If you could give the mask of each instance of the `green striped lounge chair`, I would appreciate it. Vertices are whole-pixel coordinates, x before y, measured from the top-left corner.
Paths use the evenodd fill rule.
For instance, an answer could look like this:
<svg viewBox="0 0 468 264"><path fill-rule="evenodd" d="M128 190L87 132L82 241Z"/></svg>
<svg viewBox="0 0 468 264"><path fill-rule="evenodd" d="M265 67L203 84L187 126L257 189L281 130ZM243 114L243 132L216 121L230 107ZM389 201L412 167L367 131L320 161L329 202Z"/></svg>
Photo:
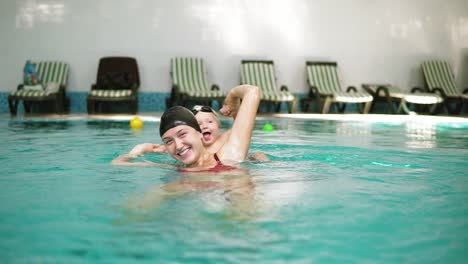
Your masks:
<svg viewBox="0 0 468 264"><path fill-rule="evenodd" d="M241 60L241 84L247 84L257 86L261 89L261 101L275 105L276 105L276 112L280 112L282 102L287 103L289 113L295 112L296 106L296 100L293 94L288 91L288 87L283 84L279 90L277 84L274 62L270 60Z"/></svg>
<svg viewBox="0 0 468 264"><path fill-rule="evenodd" d="M430 106L430 113L434 113L438 109L438 105L443 102L443 98L437 94L424 92L420 87L414 87L411 91L411 93L402 91L399 87L394 85L388 84L362 84L362 88L374 97L374 102L387 102L390 113L395 114L401 113L412 114L416 114L416 111L411 111L408 104L412 105L411 104L423 106Z"/></svg>
<svg viewBox="0 0 468 264"><path fill-rule="evenodd" d="M53 105L55 112L59 114L65 112L67 107L67 99L65 93L69 71L69 66L67 63L55 61L41 61L39 62L30 62L34 67L37 74L38 84L36 85L29 85L25 83L18 85L17 90L10 94L8 97L9 108L12 115L16 115L19 102L23 100L23 105L26 113L29 113L33 110L32 105L40 102L48 102Z"/></svg>
<svg viewBox="0 0 468 264"><path fill-rule="evenodd" d="M174 105L186 105L190 102L197 102L206 105L211 105L213 101L218 101L220 106L226 95L219 89L219 85L214 84L209 88L207 77L207 73L204 61L202 58L188 57L178 57L174 58L171 58L171 69L170 73L172 82L171 97L166 100L166 107L168 108Z"/></svg>
<svg viewBox="0 0 468 264"><path fill-rule="evenodd" d="M459 114L463 106L463 103L467 101L468 97L466 93L468 89L465 89L464 93L458 90L456 83L454 74L452 69L449 63L445 61L435 60L430 60L422 63L422 69L426 86L429 92L438 93L444 100L444 104L446 109L449 114Z"/></svg>
<svg viewBox="0 0 468 264"><path fill-rule="evenodd" d="M337 108L341 112L345 111L346 104L351 103L355 103L359 105L364 104L363 113L368 113L372 104L373 98L368 92L360 92L353 86L348 87L346 92L341 90L341 81L339 75L337 62L318 62L308 61L306 64L307 81L309 86L309 97L303 100L303 107L305 112L307 112L310 104L314 101L317 101L321 104L323 104L322 113L328 113L332 103L343 104Z"/></svg>
<svg viewBox="0 0 468 264"><path fill-rule="evenodd" d="M138 110L138 89L140 85L139 71L137 61L134 57L105 57L100 59L98 69L96 83L92 85L91 90L87 97L87 110L88 114L116 112L136 114Z"/></svg>

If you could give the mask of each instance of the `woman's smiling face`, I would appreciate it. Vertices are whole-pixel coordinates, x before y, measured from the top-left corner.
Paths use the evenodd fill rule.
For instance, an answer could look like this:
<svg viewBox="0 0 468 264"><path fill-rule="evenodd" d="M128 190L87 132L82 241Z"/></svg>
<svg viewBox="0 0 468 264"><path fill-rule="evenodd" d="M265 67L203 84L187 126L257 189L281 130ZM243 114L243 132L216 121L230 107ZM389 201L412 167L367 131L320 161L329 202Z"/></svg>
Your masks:
<svg viewBox="0 0 468 264"><path fill-rule="evenodd" d="M162 139L166 147L168 153L175 159L187 165L192 165L196 163L199 159L204 148L202 140L202 134L193 128L189 126L185 125L179 125L168 130L163 134Z"/></svg>

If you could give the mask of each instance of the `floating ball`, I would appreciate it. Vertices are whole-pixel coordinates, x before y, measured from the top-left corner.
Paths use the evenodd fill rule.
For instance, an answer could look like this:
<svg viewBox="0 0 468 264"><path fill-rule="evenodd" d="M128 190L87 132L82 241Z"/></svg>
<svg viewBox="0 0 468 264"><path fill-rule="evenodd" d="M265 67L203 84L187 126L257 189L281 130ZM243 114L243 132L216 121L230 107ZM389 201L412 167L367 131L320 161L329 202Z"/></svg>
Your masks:
<svg viewBox="0 0 468 264"><path fill-rule="evenodd" d="M130 123L130 127L133 129L141 129L143 126L143 121L138 117L133 117L135 118L131 119Z"/></svg>
<svg viewBox="0 0 468 264"><path fill-rule="evenodd" d="M270 124L268 123L263 126L263 130L266 132L271 132L273 130L273 126Z"/></svg>

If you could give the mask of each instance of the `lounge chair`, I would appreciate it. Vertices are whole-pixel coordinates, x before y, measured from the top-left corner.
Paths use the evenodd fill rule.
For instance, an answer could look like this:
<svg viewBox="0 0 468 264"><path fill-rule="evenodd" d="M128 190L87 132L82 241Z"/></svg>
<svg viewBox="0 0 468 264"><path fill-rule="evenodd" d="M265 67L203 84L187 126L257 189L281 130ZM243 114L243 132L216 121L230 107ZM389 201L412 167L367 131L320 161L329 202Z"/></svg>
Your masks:
<svg viewBox="0 0 468 264"><path fill-rule="evenodd" d="M362 84L362 88L373 96L375 102L387 102L390 113L395 114L402 113L411 114L415 114L416 112L409 109L407 103L412 104L418 105L429 106L432 108L429 112L434 114L437 110L439 104L443 102L443 98L437 94L424 92L421 88L416 87L411 90L411 93L403 92L399 87L389 84ZM397 104L397 108L395 108L395 104Z"/></svg>
<svg viewBox="0 0 468 264"><path fill-rule="evenodd" d="M454 74L452 69L449 63L445 61L432 60L423 62L422 67L424 78L428 91L434 93L438 93L444 100L444 105L447 110L448 114L459 114L463 106L463 103L468 100L468 95L461 92L457 87ZM467 87L464 92L468 91Z"/></svg>
<svg viewBox="0 0 468 264"><path fill-rule="evenodd" d="M206 105L211 105L213 101L218 101L220 106L226 95L220 90L218 85L214 84L210 87L208 86L207 75L204 61L200 58L185 57L183 58L171 58L171 70L170 72L172 81L171 96L166 99L166 107L168 108L175 105L186 105L190 102L195 102Z"/></svg>
<svg viewBox="0 0 468 264"><path fill-rule="evenodd" d="M87 97L87 110L89 114L109 112L109 107L106 109L103 105L127 104L129 109L117 108L115 111L135 114L138 110L138 96L137 92L140 84L139 72L137 62L135 58L127 57L105 57L100 59L98 69L96 83L92 85L91 90Z"/></svg>
<svg viewBox="0 0 468 264"><path fill-rule="evenodd" d="M328 113L332 103L344 103L338 107L339 112L344 112L347 103L365 104L363 111L363 113L368 113L370 109L373 99L371 95L366 92L360 92L353 86L348 87L346 92L342 91L338 70L337 62L322 62L306 61L306 68L307 80L309 87L309 97L302 100L303 111L307 112L311 103L316 101L320 104L323 104L322 113Z"/></svg>
<svg viewBox="0 0 468 264"><path fill-rule="evenodd" d="M64 113L68 107L68 99L66 96L65 92L68 79L69 65L63 62L52 61L30 62L28 61L26 66L32 67L34 70L35 78L34 83L29 83L26 73L24 77L25 81L17 87L17 90L9 95L8 98L9 107L11 115L16 115L19 102L22 100L25 111L25 113L32 113L34 108L33 105L37 104L42 107L42 102L46 102L53 105L56 114Z"/></svg>
<svg viewBox="0 0 468 264"><path fill-rule="evenodd" d="M288 87L286 85L282 85L279 90L276 81L276 76L274 62L270 60L241 60L241 84L248 84L257 86L260 88L262 96L261 101L276 105L276 112L281 111L281 103L287 103L289 113L295 112L296 108L296 99L293 94L288 91Z"/></svg>

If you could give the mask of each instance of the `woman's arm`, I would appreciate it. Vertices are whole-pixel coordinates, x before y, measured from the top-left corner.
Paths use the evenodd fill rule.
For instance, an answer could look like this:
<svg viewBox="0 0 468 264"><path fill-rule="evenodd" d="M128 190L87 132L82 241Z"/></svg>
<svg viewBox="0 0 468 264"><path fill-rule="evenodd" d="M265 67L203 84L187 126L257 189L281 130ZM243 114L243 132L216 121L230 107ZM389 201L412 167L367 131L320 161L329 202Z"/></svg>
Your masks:
<svg viewBox="0 0 468 264"><path fill-rule="evenodd" d="M226 142L218 152L218 155L221 159L239 161L245 160L250 146L251 137L255 122L256 115L261 97L261 93L259 87L248 85L241 85L232 89L226 97L224 104L220 112L225 116L236 116L232 126L230 134Z"/></svg>
<svg viewBox="0 0 468 264"><path fill-rule="evenodd" d="M148 161L144 162L131 162L133 159L143 155L148 152L159 153L167 153L166 149L164 145L155 144L151 143L142 143L144 144L139 144L134 147L129 153L125 154L119 156L113 160L111 162L112 165L122 165L120 166L129 165L145 165L143 166L153 165L154 163Z"/></svg>

